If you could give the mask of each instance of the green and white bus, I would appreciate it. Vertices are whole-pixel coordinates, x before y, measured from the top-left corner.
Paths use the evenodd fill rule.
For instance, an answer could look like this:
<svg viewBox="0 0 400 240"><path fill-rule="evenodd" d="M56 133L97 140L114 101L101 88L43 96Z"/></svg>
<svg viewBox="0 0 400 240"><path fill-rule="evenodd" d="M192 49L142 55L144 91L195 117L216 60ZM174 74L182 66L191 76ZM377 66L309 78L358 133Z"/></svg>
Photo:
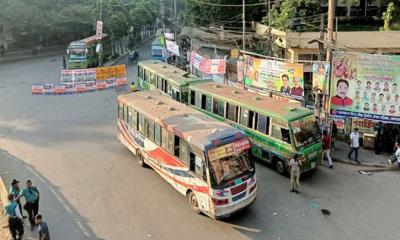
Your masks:
<svg viewBox="0 0 400 240"><path fill-rule="evenodd" d="M145 89L150 89L154 90L157 89L170 96L175 100L184 103L188 103L188 88L189 84L200 81L205 81L200 79L196 76L188 73L176 67L160 61L156 60L146 60L138 63L138 80L140 88Z"/></svg>
<svg viewBox="0 0 400 240"><path fill-rule="evenodd" d="M203 82L201 83L194 83L189 86L189 106L220 120L229 123L233 126L243 130L250 139L252 144L252 151L253 156L272 164L280 174L284 174L288 172L288 162L297 153L302 155L302 164L301 171L306 172L314 169L321 164L322 150L320 131L314 113L307 109L291 103L285 103L279 100L266 96L244 90L238 89L234 87L213 82Z"/></svg>

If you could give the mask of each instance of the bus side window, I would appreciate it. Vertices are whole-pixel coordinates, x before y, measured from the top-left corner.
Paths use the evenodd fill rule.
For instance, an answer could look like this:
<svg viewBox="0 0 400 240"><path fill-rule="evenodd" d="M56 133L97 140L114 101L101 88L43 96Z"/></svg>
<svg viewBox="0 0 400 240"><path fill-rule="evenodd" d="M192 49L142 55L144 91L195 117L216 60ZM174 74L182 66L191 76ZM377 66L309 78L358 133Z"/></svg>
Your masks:
<svg viewBox="0 0 400 240"><path fill-rule="evenodd" d="M190 105L195 106L196 105L195 102L196 92L192 90L190 92Z"/></svg>
<svg viewBox="0 0 400 240"><path fill-rule="evenodd" d="M202 105L202 94L198 93L200 92L195 92L195 104L197 107L201 107Z"/></svg>
<svg viewBox="0 0 400 240"><path fill-rule="evenodd" d="M137 112L130 107L129 106L128 112L129 110L129 125L135 130L137 130Z"/></svg>
<svg viewBox="0 0 400 240"><path fill-rule="evenodd" d="M201 94L201 109L206 110L206 101L207 103L206 98L207 96L203 94Z"/></svg>
<svg viewBox="0 0 400 240"><path fill-rule="evenodd" d="M162 148L168 151L168 131L164 128L162 128L161 135Z"/></svg>
<svg viewBox="0 0 400 240"><path fill-rule="evenodd" d="M197 156L192 152L191 151L189 155L190 159L190 171L194 172L197 175L201 177L206 181L207 181L206 172L204 167L204 163L201 158Z"/></svg>
<svg viewBox="0 0 400 240"><path fill-rule="evenodd" d="M188 166L190 165L189 158L189 147L188 143L183 140L181 140L180 145L180 151L179 156L180 154L180 160L185 163L186 166Z"/></svg>
<svg viewBox="0 0 400 240"><path fill-rule="evenodd" d="M139 113L139 132L144 135L145 131L144 132L145 122L145 118L143 114Z"/></svg>
<svg viewBox="0 0 400 240"><path fill-rule="evenodd" d="M269 117L263 116L265 115L258 114L258 123L257 130L262 133L268 135L269 133L269 121L270 121Z"/></svg>
<svg viewBox="0 0 400 240"><path fill-rule="evenodd" d="M149 82L149 72L145 70L144 71L144 81Z"/></svg>
<svg viewBox="0 0 400 240"><path fill-rule="evenodd" d="M162 90L162 78L158 76L157 77L157 88L161 90Z"/></svg>
<svg viewBox="0 0 400 240"><path fill-rule="evenodd" d="M159 145L160 147L161 145L161 127L157 124L155 124L154 133L154 139L155 143Z"/></svg>
<svg viewBox="0 0 400 240"><path fill-rule="evenodd" d="M237 122L238 111L239 107L232 104L227 103L226 112L226 116L225 118L234 122Z"/></svg>
<svg viewBox="0 0 400 240"><path fill-rule="evenodd" d="M290 144L290 137L289 130L287 129L282 128L274 124L272 126L272 137Z"/></svg>
<svg viewBox="0 0 400 240"><path fill-rule="evenodd" d="M247 127L248 123L249 115L249 111L247 109L243 108L241 108L240 123L242 125L246 127Z"/></svg>
<svg viewBox="0 0 400 240"><path fill-rule="evenodd" d="M148 127L149 131L148 129L148 136L149 134L148 138L152 141L154 142L154 129L155 125L154 121L150 120L148 122L149 127L148 125Z"/></svg>
<svg viewBox="0 0 400 240"><path fill-rule="evenodd" d="M219 115L219 116L224 117L224 109L225 105L224 101L220 100L216 98L213 98L213 113Z"/></svg>
<svg viewBox="0 0 400 240"><path fill-rule="evenodd" d="M138 74L139 78L143 78L143 68L140 66L138 66Z"/></svg>
<svg viewBox="0 0 400 240"><path fill-rule="evenodd" d="M174 156L178 157L179 159L180 155L180 140L179 136L174 135Z"/></svg>
<svg viewBox="0 0 400 240"><path fill-rule="evenodd" d="M119 103L118 108L118 115L119 119L123 119L123 104L121 103Z"/></svg>
<svg viewBox="0 0 400 240"><path fill-rule="evenodd" d="M127 120L129 120L128 117L128 106L124 104L123 107L123 115L124 117L123 118L126 123L130 122Z"/></svg>
<svg viewBox="0 0 400 240"><path fill-rule="evenodd" d="M206 96L206 111L211 112L212 112L212 98L210 96Z"/></svg>

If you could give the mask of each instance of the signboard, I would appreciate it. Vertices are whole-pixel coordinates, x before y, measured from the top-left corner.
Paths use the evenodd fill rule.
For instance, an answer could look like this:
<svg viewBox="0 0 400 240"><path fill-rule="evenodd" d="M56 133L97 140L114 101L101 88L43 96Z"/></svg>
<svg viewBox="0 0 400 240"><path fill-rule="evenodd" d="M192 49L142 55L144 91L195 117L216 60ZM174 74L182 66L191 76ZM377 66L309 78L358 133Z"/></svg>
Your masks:
<svg viewBox="0 0 400 240"><path fill-rule="evenodd" d="M95 82L96 80L96 71L93 67L92 69L65 69L61 70L61 75L60 73L61 79L61 83L70 84L76 84L90 82Z"/></svg>
<svg viewBox="0 0 400 240"><path fill-rule="evenodd" d="M209 160L211 161L225 157L235 154L237 154L248 149L250 149L250 143L248 139L247 138L232 143L230 144L224 145L220 147L215 148L208 151Z"/></svg>
<svg viewBox="0 0 400 240"><path fill-rule="evenodd" d="M96 26L96 35L98 36L102 36L103 32L103 22L101 21L97 21Z"/></svg>
<svg viewBox="0 0 400 240"><path fill-rule="evenodd" d="M126 77L127 73L126 72L126 68L124 64L120 65L104 67L100 67L95 69L96 73L96 81L103 81L109 79Z"/></svg>
<svg viewBox="0 0 400 240"><path fill-rule="evenodd" d="M329 73L330 65L327 63L315 63L313 64L312 73L313 81L312 86L313 92L328 95L329 93Z"/></svg>
<svg viewBox="0 0 400 240"><path fill-rule="evenodd" d="M343 116L354 118L365 118L378 121L389 122L400 122L400 100L398 87L400 84L400 56L392 56L373 54L349 53L335 52L333 56L333 62L331 74L331 90L330 109L331 115Z"/></svg>
<svg viewBox="0 0 400 240"><path fill-rule="evenodd" d="M369 133L373 134L374 133L374 129L376 122L368 119L363 119L353 118L352 121L352 130L355 130L353 129L358 128L359 132L362 133Z"/></svg>
<svg viewBox="0 0 400 240"><path fill-rule="evenodd" d="M225 74L226 70L226 60L224 59L207 59L203 57L199 54L194 51L192 51L191 58L191 65L200 71L207 75L212 74Z"/></svg>
<svg viewBox="0 0 400 240"><path fill-rule="evenodd" d="M261 59L253 57L246 56L246 64L245 85L262 89L272 90L278 92L279 94L293 97L301 99L304 97L304 80L303 65L283 62L273 60L269 60Z"/></svg>
<svg viewBox="0 0 400 240"><path fill-rule="evenodd" d="M165 40L166 44L166 46L167 50L173 54L173 55L180 56L179 46L176 43L176 42L168 40Z"/></svg>
<svg viewBox="0 0 400 240"><path fill-rule="evenodd" d="M174 40L175 38L174 39L174 34L172 33L165 33L164 35L165 39Z"/></svg>

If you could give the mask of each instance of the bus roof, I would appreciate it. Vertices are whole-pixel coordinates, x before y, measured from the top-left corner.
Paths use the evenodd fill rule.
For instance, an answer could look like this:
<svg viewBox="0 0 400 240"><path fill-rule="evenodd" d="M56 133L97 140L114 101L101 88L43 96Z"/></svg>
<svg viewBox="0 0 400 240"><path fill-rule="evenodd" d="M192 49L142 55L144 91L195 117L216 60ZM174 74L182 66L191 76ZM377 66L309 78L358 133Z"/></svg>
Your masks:
<svg viewBox="0 0 400 240"><path fill-rule="evenodd" d="M280 100L265 96L260 95L260 94L237 88L232 86L220 84L215 82L205 82L203 83L191 84L189 89L193 90L202 91L216 97L226 101L231 102L237 105L252 109L259 113L279 119L288 121L292 121L313 114L311 110L298 106L293 103L286 103Z"/></svg>
<svg viewBox="0 0 400 240"><path fill-rule="evenodd" d="M169 64L156 60L147 60L139 62L139 66L141 66L156 73L163 78L166 79L174 84L179 86L186 85L192 82L199 81L204 81L196 76L188 73L185 71Z"/></svg>
<svg viewBox="0 0 400 240"><path fill-rule="evenodd" d="M240 131L223 122L218 121L210 117L174 100L169 97L162 94L156 90L152 90L148 91L142 91L118 96L118 101L134 108L136 110L166 128L186 141L202 150L213 144L213 140L221 139L229 136L233 136L241 132Z"/></svg>

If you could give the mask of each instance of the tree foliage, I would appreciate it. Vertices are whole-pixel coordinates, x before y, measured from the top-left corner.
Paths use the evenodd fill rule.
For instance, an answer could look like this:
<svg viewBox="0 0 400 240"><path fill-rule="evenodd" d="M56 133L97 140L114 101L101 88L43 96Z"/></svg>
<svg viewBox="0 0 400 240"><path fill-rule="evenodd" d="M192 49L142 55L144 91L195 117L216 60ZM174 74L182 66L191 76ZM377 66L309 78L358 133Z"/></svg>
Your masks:
<svg viewBox="0 0 400 240"><path fill-rule="evenodd" d="M384 25L379 29L382 31L400 30L400 0L393 0L388 3L388 5L386 10L382 15L382 20L384 21Z"/></svg>
<svg viewBox="0 0 400 240"><path fill-rule="evenodd" d="M21 47L33 46L38 44L45 45L64 43L74 40L83 38L94 34L96 21L99 19L100 11L100 5L98 0L90 0L86 1L76 0L0 0L0 25L9 33L11 33ZM157 1L153 0L102 0L102 19L104 23L104 32L111 34L115 39L119 39L127 34L128 29L134 26L137 31L147 24L154 22L158 11Z"/></svg>
<svg viewBox="0 0 400 240"><path fill-rule="evenodd" d="M320 13L320 0L282 0L279 8L273 7L270 13L271 23L271 27L273 27L282 30L304 31L319 25L302 18L308 16L314 16ZM262 20L264 23L268 23L268 16Z"/></svg>
<svg viewBox="0 0 400 240"><path fill-rule="evenodd" d="M241 5L236 7L230 7L209 5L191 0L187 0L186 13L185 18L185 22L190 25L199 26L209 26L213 25L217 26L222 25L227 25L231 26L236 25L240 25L242 21L242 0L202 0L202 2L207 2L215 4L224 5L228 4L233 5ZM261 5L257 6L249 6L245 7L246 21L250 21L257 20L257 17L263 8L264 10L266 6ZM261 3L266 2L261 0L246 0L246 4Z"/></svg>

